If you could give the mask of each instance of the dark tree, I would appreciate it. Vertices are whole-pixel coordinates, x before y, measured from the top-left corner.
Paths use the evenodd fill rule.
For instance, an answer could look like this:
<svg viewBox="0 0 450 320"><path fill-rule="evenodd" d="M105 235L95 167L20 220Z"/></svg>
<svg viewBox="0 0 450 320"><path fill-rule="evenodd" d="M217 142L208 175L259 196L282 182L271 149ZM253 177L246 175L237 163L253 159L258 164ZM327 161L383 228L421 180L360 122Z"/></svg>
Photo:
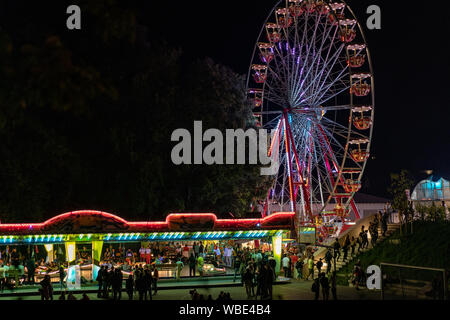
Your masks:
<svg viewBox="0 0 450 320"><path fill-rule="evenodd" d="M192 129L194 120L203 120L203 128L244 128L250 124L250 107L246 101L243 78L224 66L218 65L208 59L193 60L161 41L153 40L144 23L147 18L139 14L139 5L104 1L80 1L83 8L83 29L78 33L71 33L64 29L65 24L51 15L55 8L43 8L41 3L24 6L10 4L8 10L20 12L20 21L4 18L0 31L0 153L0 216L3 221L38 221L66 211L81 209L98 209L118 214L128 219L160 220L170 212L215 212L222 216L231 212L237 216L246 212L252 200L264 197L268 182L259 175L259 166L174 166L171 161L171 133L178 128ZM48 20L36 20L36 16L46 16ZM66 4L60 3L58 11Z"/></svg>

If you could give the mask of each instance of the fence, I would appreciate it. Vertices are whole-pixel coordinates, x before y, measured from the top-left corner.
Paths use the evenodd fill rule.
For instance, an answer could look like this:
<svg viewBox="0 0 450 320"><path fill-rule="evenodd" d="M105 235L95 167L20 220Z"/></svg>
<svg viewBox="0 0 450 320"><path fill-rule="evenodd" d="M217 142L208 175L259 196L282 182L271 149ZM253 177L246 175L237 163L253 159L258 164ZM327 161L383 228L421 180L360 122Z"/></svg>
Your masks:
<svg viewBox="0 0 450 320"><path fill-rule="evenodd" d="M381 285L381 294L383 300L442 300L449 299L448 292L448 279L445 269L429 268L385 263L380 264L382 278Z"/></svg>

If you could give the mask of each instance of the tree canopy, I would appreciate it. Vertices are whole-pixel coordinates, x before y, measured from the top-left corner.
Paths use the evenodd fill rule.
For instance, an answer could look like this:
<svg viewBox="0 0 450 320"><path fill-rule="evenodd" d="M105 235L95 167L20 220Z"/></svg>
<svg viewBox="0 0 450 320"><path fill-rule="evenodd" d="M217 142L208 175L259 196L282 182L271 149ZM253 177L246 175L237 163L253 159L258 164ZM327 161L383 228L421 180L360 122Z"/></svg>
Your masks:
<svg viewBox="0 0 450 320"><path fill-rule="evenodd" d="M152 41L140 19L136 5L119 4L113 0L99 1L81 1L85 23L80 33L70 33L54 21L36 23L33 17L39 14L40 6L32 4L21 12L22 21L0 21L0 195L0 219L4 222L40 221L66 211L81 209L95 209L109 211L131 220L136 219L152 220L164 218L169 212L214 212L221 216L231 212L236 216L246 213L252 201L263 196L267 190L267 181L259 175L259 167L247 165L221 166L192 165L176 166L171 163L171 133L178 128L192 129L194 120L202 120L204 128L232 129L243 128L249 124L250 107L246 100L243 77L209 59L192 60L184 55L182 50L170 47L162 41Z"/></svg>

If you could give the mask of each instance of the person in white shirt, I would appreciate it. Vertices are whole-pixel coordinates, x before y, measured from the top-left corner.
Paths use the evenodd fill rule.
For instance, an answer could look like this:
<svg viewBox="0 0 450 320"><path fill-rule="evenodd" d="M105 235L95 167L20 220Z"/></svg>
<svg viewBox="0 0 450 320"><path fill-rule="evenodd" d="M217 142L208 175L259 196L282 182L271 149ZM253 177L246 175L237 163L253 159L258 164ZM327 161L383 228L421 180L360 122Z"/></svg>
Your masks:
<svg viewBox="0 0 450 320"><path fill-rule="evenodd" d="M284 272L284 276L287 277L289 268L289 264L290 260L287 256L288 255L284 255L284 258L282 260L282 265Z"/></svg>
<svg viewBox="0 0 450 320"><path fill-rule="evenodd" d="M231 266L230 261L231 256L230 249L227 247L225 247L224 252L225 262L225 266L229 267Z"/></svg>

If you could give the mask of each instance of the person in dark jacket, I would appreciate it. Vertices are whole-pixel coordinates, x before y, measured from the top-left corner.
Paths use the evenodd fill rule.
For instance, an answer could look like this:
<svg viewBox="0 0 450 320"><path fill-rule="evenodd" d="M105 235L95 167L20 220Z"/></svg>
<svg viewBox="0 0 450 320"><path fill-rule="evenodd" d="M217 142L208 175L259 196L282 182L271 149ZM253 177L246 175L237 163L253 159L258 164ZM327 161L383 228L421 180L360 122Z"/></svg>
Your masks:
<svg viewBox="0 0 450 320"><path fill-rule="evenodd" d="M155 264L153 267L153 275L152 279L153 285L154 294L152 295L156 295L158 290L157 287L157 283L159 279L159 272Z"/></svg>
<svg viewBox="0 0 450 320"><path fill-rule="evenodd" d="M105 271L104 266L101 266L98 272L96 280L98 283L98 292L97 296L98 298L102 297L103 282L104 272Z"/></svg>
<svg viewBox="0 0 450 320"><path fill-rule="evenodd" d="M347 260L348 252L349 249L351 244L349 236L347 234L347 236L344 242L343 249L344 254L343 259L344 261Z"/></svg>
<svg viewBox="0 0 450 320"><path fill-rule="evenodd" d="M317 263L316 262L316 267L318 271L318 274L322 273L321 272L321 271L323 264L322 259L321 257Z"/></svg>
<svg viewBox="0 0 450 320"><path fill-rule="evenodd" d="M318 300L319 299L320 291L320 285L319 278L315 278L313 283L312 286L311 290L315 293L314 300Z"/></svg>
<svg viewBox="0 0 450 320"><path fill-rule="evenodd" d="M247 298L254 296L253 281L253 276L250 268L248 266L243 274L243 282L246 290L247 296Z"/></svg>
<svg viewBox="0 0 450 320"><path fill-rule="evenodd" d="M324 301L328 301L329 299L329 289L330 291L329 281L325 273L321 273L320 276L320 280L319 280L321 285L323 298Z"/></svg>
<svg viewBox="0 0 450 320"><path fill-rule="evenodd" d="M152 300L152 283L153 285L152 274L150 270L149 270L147 266L144 272L145 286L146 290L145 297L147 300L147 293L148 291L149 299Z"/></svg>
<svg viewBox="0 0 450 320"><path fill-rule="evenodd" d="M330 249L328 249L325 255L325 260L327 264L327 274L330 273L332 265L332 260L333 256Z"/></svg>
<svg viewBox="0 0 450 320"><path fill-rule="evenodd" d="M263 296L265 296L265 291L266 287L265 280L265 275L266 271L262 266L258 266L257 268L256 281L257 285L256 296L256 300L258 296L262 297L260 298L262 301Z"/></svg>
<svg viewBox="0 0 450 320"><path fill-rule="evenodd" d="M331 291L333 298L333 300L337 300L337 296L336 283L336 271L333 271L333 272L330 279Z"/></svg>
<svg viewBox="0 0 450 320"><path fill-rule="evenodd" d="M275 277L275 273L273 269L268 264L264 264L264 268L266 269L265 276L265 297L266 297L271 300L272 300L273 294L273 284Z"/></svg>
<svg viewBox="0 0 450 320"><path fill-rule="evenodd" d="M20 263L20 262L19 259L20 261L19 255L16 248L13 248L11 255L11 264L17 269Z"/></svg>
<svg viewBox="0 0 450 320"><path fill-rule="evenodd" d="M338 239L336 238L335 242L333 246L334 250L334 255L337 261L340 257L340 249L341 247Z"/></svg>
<svg viewBox="0 0 450 320"><path fill-rule="evenodd" d="M64 281L66 274L65 270L63 266L64 265L60 265L59 270L60 286L61 290L67 286L65 284Z"/></svg>
<svg viewBox="0 0 450 320"><path fill-rule="evenodd" d="M53 300L53 289L51 284L50 277L49 275L45 275L43 280L40 282L41 288L40 290L41 294L41 300Z"/></svg>
<svg viewBox="0 0 450 320"><path fill-rule="evenodd" d="M140 301L144 300L144 295L146 291L145 285L145 281L142 273L139 270L137 277L136 284L135 282L136 288L137 292L138 290L139 295L139 299Z"/></svg>
<svg viewBox="0 0 450 320"><path fill-rule="evenodd" d="M119 300L121 299L122 285L123 279L123 275L120 269L115 269L115 271L113 275L112 283L113 293L113 298L114 300L118 299Z"/></svg>
<svg viewBox="0 0 450 320"><path fill-rule="evenodd" d="M129 275L128 279L126 281L126 291L128 295L129 299L129 300L133 300L134 286L134 280L132 275Z"/></svg>
<svg viewBox="0 0 450 320"><path fill-rule="evenodd" d="M112 271L109 271L105 268L103 271L102 276L103 294L103 298L108 298L108 291L109 273Z"/></svg>
<svg viewBox="0 0 450 320"><path fill-rule="evenodd" d="M35 284L35 272L36 266L34 258L31 257L31 258L27 260L27 265L26 263L27 269L27 280L28 284Z"/></svg>
<svg viewBox="0 0 450 320"><path fill-rule="evenodd" d="M196 270L195 272L197 261L193 253L192 252L189 258L189 276L191 277L196 275Z"/></svg>
<svg viewBox="0 0 450 320"><path fill-rule="evenodd" d="M239 273L241 265L241 261L239 256L235 256L237 257L235 258L233 263L234 265L234 273L233 282L235 282L236 278L236 277Z"/></svg>

